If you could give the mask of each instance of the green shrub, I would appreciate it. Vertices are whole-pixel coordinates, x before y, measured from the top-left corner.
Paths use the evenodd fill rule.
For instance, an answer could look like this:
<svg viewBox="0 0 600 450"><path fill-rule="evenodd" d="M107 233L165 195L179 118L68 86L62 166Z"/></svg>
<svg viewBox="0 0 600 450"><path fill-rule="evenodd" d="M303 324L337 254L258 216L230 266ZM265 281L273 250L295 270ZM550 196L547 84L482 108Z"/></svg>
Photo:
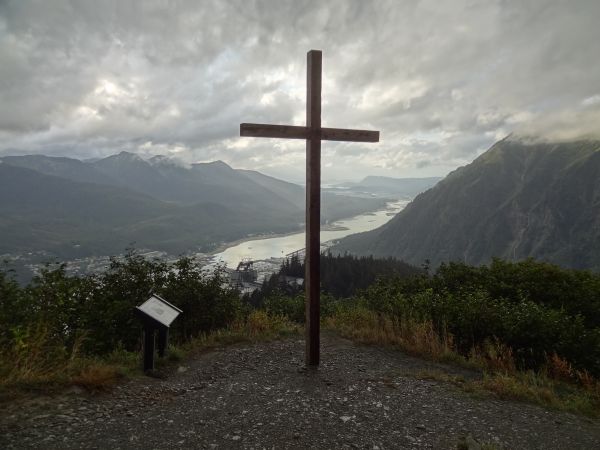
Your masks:
<svg viewBox="0 0 600 450"><path fill-rule="evenodd" d="M440 334L451 332L458 351L467 355L471 348L484 345L486 341L497 340L511 347L516 361L521 368L540 368L550 354L555 353L573 364L576 369L587 370L596 375L600 374L600 302L600 275L589 272L568 270L530 260L514 263L495 260L490 266L474 267L459 263L443 264L432 278L418 277L410 279L381 279L368 289L359 301L369 309L393 318L432 322Z"/></svg>
<svg viewBox="0 0 600 450"><path fill-rule="evenodd" d="M305 319L305 306L304 295L297 295L293 297L287 296L278 291L273 293L263 301L263 306L269 315L276 315L285 316L291 320L298 323L304 323Z"/></svg>
<svg viewBox="0 0 600 450"><path fill-rule="evenodd" d="M106 355L118 349L125 351L140 350L141 325L134 313L134 308L146 300L151 292L156 292L183 310L183 314L174 323L171 330L172 342L182 342L202 333L225 327L237 319L243 312L238 292L224 285L221 268L209 274L202 272L191 258L183 258L172 264L156 260L148 260L132 251L122 259L112 259L109 269L101 275L80 277L67 276L64 265L53 267L48 266L25 287L19 287L7 274L0 272L0 353L2 366L9 366L17 350L32 347L33 343L43 341L47 354L51 346L54 352L60 351L67 355L72 354L74 349L85 355ZM36 329L43 329L43 340L34 333Z"/></svg>

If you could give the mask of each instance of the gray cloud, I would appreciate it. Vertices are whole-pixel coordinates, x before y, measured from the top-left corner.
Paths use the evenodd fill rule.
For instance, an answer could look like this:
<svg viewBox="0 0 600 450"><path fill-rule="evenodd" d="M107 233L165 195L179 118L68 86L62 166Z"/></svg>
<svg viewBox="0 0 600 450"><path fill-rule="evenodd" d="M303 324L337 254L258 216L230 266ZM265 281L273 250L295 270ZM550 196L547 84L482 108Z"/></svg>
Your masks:
<svg viewBox="0 0 600 450"><path fill-rule="evenodd" d="M304 144L297 142L239 139L239 122L304 123L305 52L313 47L324 50L323 123L327 126L373 128L381 130L382 142L375 145L324 143L324 178L358 178L368 173L402 176L440 175L474 158L496 140L512 132L549 139L597 137L600 114L600 60L596 57L600 31L595 22L600 15L600 2L590 1L421 1L238 1L184 2L0 1L0 154L20 152L68 155L82 158L97 157L128 149L146 156L159 153L174 155L187 162L221 159L237 167L253 168L278 176L302 179Z"/></svg>

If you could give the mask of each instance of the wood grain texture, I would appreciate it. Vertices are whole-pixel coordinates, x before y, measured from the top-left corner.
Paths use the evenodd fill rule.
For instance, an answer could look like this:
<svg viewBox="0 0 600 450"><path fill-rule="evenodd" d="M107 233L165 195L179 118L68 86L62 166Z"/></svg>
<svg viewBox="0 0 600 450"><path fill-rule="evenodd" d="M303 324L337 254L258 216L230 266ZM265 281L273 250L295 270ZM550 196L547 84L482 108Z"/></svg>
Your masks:
<svg viewBox="0 0 600 450"><path fill-rule="evenodd" d="M379 142L379 131L326 128L321 128L322 54L320 50L310 50L307 55L307 79L306 126L275 125L246 123L240 124L240 136L273 138L306 139L306 241L305 272L306 312L306 366L318 367L320 360L320 195L321 173L321 140L360 142Z"/></svg>
<svg viewBox="0 0 600 450"><path fill-rule="evenodd" d="M306 304L306 366L318 366L320 361L320 197L321 159L321 141L320 137L321 125L321 89L322 55L320 51L311 50L307 56L307 102L306 121L310 136L306 143L307 148L306 167L306 251L305 274Z"/></svg>
<svg viewBox="0 0 600 450"><path fill-rule="evenodd" d="M242 123L240 126L240 136L251 137L277 138L298 139L308 139L308 128L302 126L280 125L259 124L247 123Z"/></svg>
<svg viewBox="0 0 600 450"><path fill-rule="evenodd" d="M242 123L240 126L240 136L250 137L300 139L319 138L320 133L320 140L359 142L379 142L379 131L346 129L336 128L322 128L319 130L301 126Z"/></svg>
<svg viewBox="0 0 600 450"><path fill-rule="evenodd" d="M365 142L379 142L379 131L360 130L333 128L321 128L321 140L338 141Z"/></svg>

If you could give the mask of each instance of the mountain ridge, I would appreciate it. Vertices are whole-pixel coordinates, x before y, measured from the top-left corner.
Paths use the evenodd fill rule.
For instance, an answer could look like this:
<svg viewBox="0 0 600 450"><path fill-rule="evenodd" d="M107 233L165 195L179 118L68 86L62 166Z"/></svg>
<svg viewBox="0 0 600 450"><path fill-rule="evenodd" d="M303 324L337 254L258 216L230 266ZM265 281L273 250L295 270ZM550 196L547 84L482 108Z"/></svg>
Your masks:
<svg viewBox="0 0 600 450"><path fill-rule="evenodd" d="M130 153L122 152L102 159L86 162L70 158L36 155L0 157L0 213L0 254L44 250L64 258L120 253L134 242L144 248L163 250L173 254L197 251L207 251L225 242L229 242L251 235L297 231L304 220L304 188L257 172L252 174L232 168L222 161L185 166L167 158L157 157L148 161ZM377 209L385 205L385 199L362 199L325 194L323 221L346 217Z"/></svg>
<svg viewBox="0 0 600 450"><path fill-rule="evenodd" d="M229 220L236 224L240 218L238 214L214 203L200 204L188 207L162 202L144 194L117 187L78 182L40 173L30 169L0 164L0 237L0 253L46 250L64 257L94 254L118 254L134 242L141 246L177 252L211 243L211 239L219 241L241 231L240 227L220 228L217 222ZM191 228L212 229L212 234L205 234L205 239L199 239ZM249 229L258 229L251 223L247 223Z"/></svg>
<svg viewBox="0 0 600 450"><path fill-rule="evenodd" d="M485 264L495 257L515 260L531 257L575 268L600 268L600 141L581 141L557 144L547 143L526 144L512 139L506 139L497 143L467 166L456 169L431 189L416 196L410 204L387 224L373 231L347 237L338 244L337 250L379 256L393 256L414 264L421 264L428 259L434 267L446 261L461 261L471 264Z"/></svg>

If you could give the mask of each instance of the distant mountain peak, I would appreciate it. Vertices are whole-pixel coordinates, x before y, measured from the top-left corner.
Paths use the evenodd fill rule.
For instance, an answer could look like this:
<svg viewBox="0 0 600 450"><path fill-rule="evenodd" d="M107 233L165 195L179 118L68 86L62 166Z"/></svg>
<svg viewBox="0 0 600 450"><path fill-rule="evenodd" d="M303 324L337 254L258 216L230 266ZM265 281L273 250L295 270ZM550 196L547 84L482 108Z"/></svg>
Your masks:
<svg viewBox="0 0 600 450"><path fill-rule="evenodd" d="M139 155L126 151L122 151L118 154L112 156L117 157L120 159L139 160L143 160Z"/></svg>
<svg viewBox="0 0 600 450"><path fill-rule="evenodd" d="M150 164L138 155L127 151L121 151L120 153L111 155L104 158L96 161L91 164L100 167L107 165L135 165L139 166L144 165L148 165Z"/></svg>
<svg viewBox="0 0 600 450"><path fill-rule="evenodd" d="M172 165L176 164L176 162L175 158L165 155L155 155L147 160L150 164L155 165Z"/></svg>
<svg viewBox="0 0 600 450"><path fill-rule="evenodd" d="M192 167L199 168L199 169L203 168L222 169L231 170L233 171L234 169L222 160L215 160L217 161L208 162L194 163L193 162Z"/></svg>
<svg viewBox="0 0 600 450"><path fill-rule="evenodd" d="M160 168L160 167L167 168L177 168L190 169L191 167L190 165L179 158L175 156L167 155L155 155L146 161L153 166Z"/></svg>
<svg viewBox="0 0 600 450"><path fill-rule="evenodd" d="M217 161L209 162L208 161L207 165L219 166L231 168L228 164L221 160L215 160Z"/></svg>

